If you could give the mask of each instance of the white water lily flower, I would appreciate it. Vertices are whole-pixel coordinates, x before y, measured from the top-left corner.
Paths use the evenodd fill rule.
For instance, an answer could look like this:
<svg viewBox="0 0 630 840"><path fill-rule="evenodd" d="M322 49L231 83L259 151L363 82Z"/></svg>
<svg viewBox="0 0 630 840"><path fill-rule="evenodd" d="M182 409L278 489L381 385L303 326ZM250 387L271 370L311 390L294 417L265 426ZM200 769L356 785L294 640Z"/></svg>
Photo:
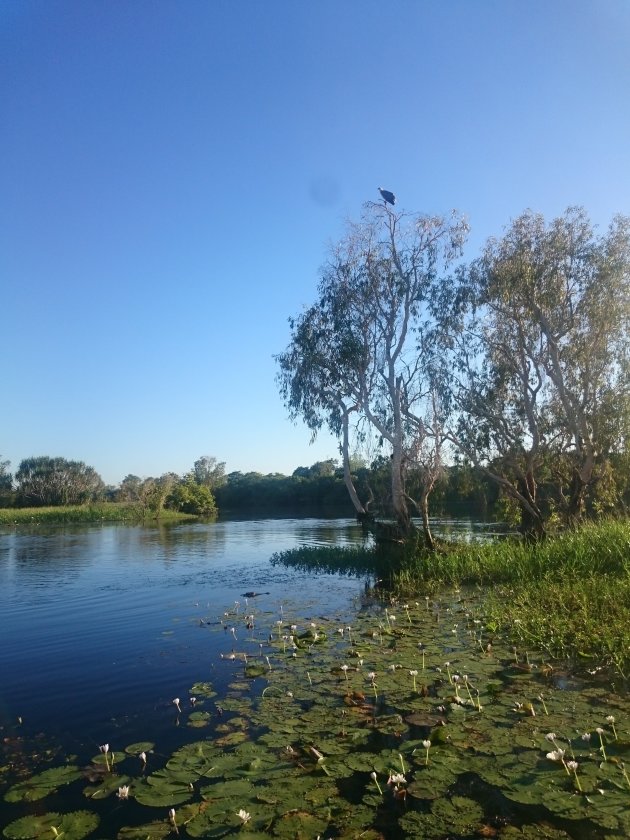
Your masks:
<svg viewBox="0 0 630 840"><path fill-rule="evenodd" d="M100 746L99 748L102 753L107 754L109 751L109 744L107 743L105 744Z"/></svg>
<svg viewBox="0 0 630 840"><path fill-rule="evenodd" d="M567 762L567 767L575 771L577 770L579 765L577 761L571 760Z"/></svg>
<svg viewBox="0 0 630 840"><path fill-rule="evenodd" d="M425 749L429 749L431 746L431 741L429 740L424 740L423 739L422 744Z"/></svg>
<svg viewBox="0 0 630 840"><path fill-rule="evenodd" d="M119 799L128 799L129 796L130 786L128 785L119 786L117 795Z"/></svg>
<svg viewBox="0 0 630 840"><path fill-rule="evenodd" d="M551 742L553 742L557 739L557 735L554 733L548 733L545 735L545 739Z"/></svg>
<svg viewBox="0 0 630 840"><path fill-rule="evenodd" d="M606 717L606 721L611 724L615 722L615 717L612 715L610 715Z"/></svg>
<svg viewBox="0 0 630 840"><path fill-rule="evenodd" d="M240 809L237 813L236 815L242 820L243 824L245 824L251 819L251 815L243 809Z"/></svg>
<svg viewBox="0 0 630 840"><path fill-rule="evenodd" d="M557 749L546 754L546 756L549 760L556 761L560 761L564 758L565 751L561 749Z"/></svg>
<svg viewBox="0 0 630 840"><path fill-rule="evenodd" d="M407 784L407 781L402 773L397 773L395 774L390 774L390 776L387 783L396 785L403 784Z"/></svg>
<svg viewBox="0 0 630 840"><path fill-rule="evenodd" d="M591 738L591 733L587 732L586 732L581 735L581 739L586 742L589 742Z"/></svg>
<svg viewBox="0 0 630 840"><path fill-rule="evenodd" d="M418 671L416 670L410 670L409 673L412 677L418 675Z"/></svg>

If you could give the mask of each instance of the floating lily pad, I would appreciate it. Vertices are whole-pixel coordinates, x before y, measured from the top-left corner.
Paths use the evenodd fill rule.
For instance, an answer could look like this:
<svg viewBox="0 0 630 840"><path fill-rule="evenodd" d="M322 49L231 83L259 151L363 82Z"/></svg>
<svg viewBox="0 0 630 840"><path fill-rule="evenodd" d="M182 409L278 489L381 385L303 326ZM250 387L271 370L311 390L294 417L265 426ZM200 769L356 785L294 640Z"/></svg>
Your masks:
<svg viewBox="0 0 630 840"><path fill-rule="evenodd" d="M166 820L155 821L137 826L124 827L118 832L117 836L118 840L163 840L172 833L172 825Z"/></svg>
<svg viewBox="0 0 630 840"><path fill-rule="evenodd" d="M68 814L48 813L41 815L30 815L17 820L9 824L3 831L4 836L12 840L48 840L57 836L61 837L65 840L81 840L96 829L99 823L99 818L96 814L86 811L77 811Z"/></svg>
<svg viewBox="0 0 630 840"><path fill-rule="evenodd" d="M295 840L295 838L310 838L320 836L326 829L328 825L328 819L320 815L304 810L295 810L284 814L274 823L273 832L275 836L289 840Z"/></svg>
<svg viewBox="0 0 630 840"><path fill-rule="evenodd" d="M198 711L190 714L186 725L192 728L203 728L209 725L211 718L210 712Z"/></svg>
<svg viewBox="0 0 630 840"><path fill-rule="evenodd" d="M109 775L104 778L100 785L96 786L89 786L83 789L83 793L87 798L96 799L103 799L108 797L112 794L117 792L119 788L125 785L129 785L130 779L128 776Z"/></svg>
<svg viewBox="0 0 630 840"><path fill-rule="evenodd" d="M197 697L210 698L215 697L217 693L209 682L197 682L190 688L190 694Z"/></svg>
<svg viewBox="0 0 630 840"><path fill-rule="evenodd" d="M155 749L155 743L148 741L143 741L141 742L137 742L125 747L125 753L129 755L135 756L139 756L143 752L148 753Z"/></svg>
<svg viewBox="0 0 630 840"><path fill-rule="evenodd" d="M11 787L7 792L4 797L7 802L34 801L44 798L60 787L81 778L81 772L79 768L72 765L48 769L30 778Z"/></svg>

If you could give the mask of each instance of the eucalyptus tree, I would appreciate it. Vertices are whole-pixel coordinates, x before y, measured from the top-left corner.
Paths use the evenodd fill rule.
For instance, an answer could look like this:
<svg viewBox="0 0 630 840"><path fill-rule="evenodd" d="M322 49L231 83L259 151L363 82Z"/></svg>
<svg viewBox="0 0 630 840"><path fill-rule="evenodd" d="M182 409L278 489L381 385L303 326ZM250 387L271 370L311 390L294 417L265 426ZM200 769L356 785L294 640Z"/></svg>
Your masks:
<svg viewBox="0 0 630 840"><path fill-rule="evenodd" d="M320 300L320 305L313 305L298 317L289 319L291 331L291 342L286 350L276 356L279 367L277 379L283 399L293 420L301 418L310 430L313 440L324 425L340 440L344 481L354 508L359 515L367 515L367 509L357 493L352 476L350 451L351 439L351 417L358 409L358 404L351 394L357 390L348 384L352 376L352 366L348 362L353 358L355 347L346 344L346 336L335 330L327 309Z"/></svg>
<svg viewBox="0 0 630 840"><path fill-rule="evenodd" d="M8 460L0 461L0 491L10 491L12 488L13 477L10 471L11 462Z"/></svg>
<svg viewBox="0 0 630 840"><path fill-rule="evenodd" d="M553 484L555 506L569 521L582 514L588 489L594 484L607 453L619 447L628 416L628 358L630 326L630 219L616 216L604 235L597 235L583 210L571 208L547 225L543 217L528 211L512 222L502 238L489 240L481 257L457 275L457 282L443 291L450 296L450 309L444 296L438 305L447 316L441 321L453 352L448 362L449 395L460 412L458 427L451 429L451 438L467 457L498 482L520 504L524 529L541 534L547 513L541 508L538 487L542 470L549 490Z"/></svg>
<svg viewBox="0 0 630 840"><path fill-rule="evenodd" d="M11 462L8 460L0 460L0 507L7 507L11 505L14 497L13 488L13 476L10 470Z"/></svg>
<svg viewBox="0 0 630 840"><path fill-rule="evenodd" d="M414 337L429 316L428 304L446 266L460 254L468 228L466 222L454 214L449 218L393 211L385 205L367 203L359 223L349 223L345 237L332 248L322 271L318 300L298 322L292 322L292 342L281 358L281 390L289 407L315 430L325 421L335 433L343 432L343 422L355 412L390 448L391 506L402 533L411 531L410 504L420 510L418 503L406 493L405 472L415 465L414 456L431 432L425 421L427 402L431 394ZM428 544L432 544L427 518L425 531Z"/></svg>
<svg viewBox="0 0 630 840"><path fill-rule="evenodd" d="M197 484L205 486L211 490L214 490L226 482L225 469L225 462L219 462L216 457L206 455L201 457L194 462L192 474L194 480Z"/></svg>
<svg viewBox="0 0 630 840"><path fill-rule="evenodd" d="M40 456L23 459L20 463L15 475L19 502L27 506L60 505L81 504L99 499L105 488L104 482L94 468L82 462L71 461L61 457Z"/></svg>

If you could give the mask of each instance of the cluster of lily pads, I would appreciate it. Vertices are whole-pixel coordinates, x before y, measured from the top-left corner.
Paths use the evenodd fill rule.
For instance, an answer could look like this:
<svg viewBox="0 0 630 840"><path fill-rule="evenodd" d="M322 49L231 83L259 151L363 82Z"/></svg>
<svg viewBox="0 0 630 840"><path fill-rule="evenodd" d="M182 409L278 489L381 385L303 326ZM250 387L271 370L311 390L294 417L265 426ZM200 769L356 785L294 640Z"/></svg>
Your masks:
<svg viewBox="0 0 630 840"><path fill-rule="evenodd" d="M77 840L106 828L109 811L128 809L128 824L116 829L118 840L158 840L171 836L202 838L243 834L250 838L444 838L621 838L630 836L629 701L603 685L567 683L556 666L492 637L474 600L457 592L409 603L369 601L352 619L301 615L287 604L265 607L264 598L233 604L221 617L202 620L200 632L222 633L225 646L217 666L224 671L227 688L219 696L215 683L199 682L173 700L177 722L186 725L191 737L160 765L154 742L137 742L119 750L105 743L84 767L72 764L46 770L13 785L5 794L5 803L29 803L29 813L11 822L2 832L10 840L60 837ZM64 814L42 807L63 787L83 795L86 806Z"/></svg>

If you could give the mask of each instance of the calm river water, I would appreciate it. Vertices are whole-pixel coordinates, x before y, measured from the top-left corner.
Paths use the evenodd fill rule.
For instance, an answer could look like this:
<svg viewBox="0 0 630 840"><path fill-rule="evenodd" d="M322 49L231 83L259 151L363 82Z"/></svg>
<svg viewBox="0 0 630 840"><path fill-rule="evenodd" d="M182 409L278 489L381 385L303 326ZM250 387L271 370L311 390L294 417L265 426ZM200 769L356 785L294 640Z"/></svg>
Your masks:
<svg viewBox="0 0 630 840"><path fill-rule="evenodd" d="M150 526L114 525L43 528L0 533L0 610L2 633L0 648L0 726L10 724L20 717L29 728L88 730L94 739L106 739L111 719L146 715L181 694L196 680L213 678L225 643L220 635L209 633L200 622L215 622L238 600L243 604L246 591L266 592L256 599L256 608L279 613L282 605L300 610L301 614L345 615L364 590L364 581L340 576L310 573L269 564L271 554L303 545L359 545L368 538L354 519L266 519ZM441 525L447 528L470 530L470 523L451 522Z"/></svg>
<svg viewBox="0 0 630 840"><path fill-rule="evenodd" d="M539 669L515 667L512 648L497 643L491 655L480 641L470 599L410 604L398 618L405 629L381 647L395 616L372 602L361 615L356 612L366 601L364 578L310 572L269 562L272 554L301 546L360 545L370 539L353 519L267 519L178 524L158 527L114 525L7 530L0 533L0 828L13 837L49 837L48 819L70 838L82 819L100 819L99 837L172 836L167 809L192 799L190 836L207 836L214 821L236 834L244 802L262 826L277 799L261 799L240 774L246 750L257 748L263 770L279 745L317 742L345 784L328 791L339 821L359 819L356 837L373 821L389 840L405 837L468 837L506 823L571 827L554 836L593 840L626 836L625 784L616 762L625 757L628 742L615 736L608 723L615 720L623 733L627 704L604 687L593 686L582 697L580 685L556 683ZM546 727L558 732L579 753L580 773L601 791L595 801L576 795L575 785L547 756ZM384 783L406 748L407 769L417 784L408 804L377 794L367 771L377 763ZM182 750L193 749L186 761L199 762L197 739L210 735L216 760L235 761L239 771L205 766L182 796L176 771ZM294 783L300 804L311 783L324 790L328 776L286 764L282 784ZM442 669L450 665L472 675L469 705L457 705ZM380 679L351 667L350 623L363 640ZM311 648L291 660L280 633L294 623L306 632ZM316 836L323 829L291 834L296 807L279 807L274 823L279 837ZM374 722L367 729L345 715L346 697L356 698L355 705L374 703ZM416 693L416 677L424 680L425 644L420 661L416 639L426 640L433 695ZM605 733L612 761L598 761L596 742L585 744L581 731ZM436 533L471 538L473 524L436 522ZM438 713L447 717L453 743L448 750L440 749ZM114 792L127 776L118 776L118 767L132 779L133 801L122 802ZM262 691L254 673L244 679L244 650L270 685ZM117 755L116 774L104 774L100 744ZM517 802L497 817L495 793L505 790ZM308 624L328 628L329 638L319 652ZM199 785L212 784L207 827ZM224 788L228 792L227 817L212 813ZM243 767L265 785L265 774L249 758ZM394 745L394 764L379 764L382 749ZM341 650L346 683L330 667ZM522 713L524 701L536 703L542 719ZM407 713L404 739L402 714L390 714L382 698ZM198 714L212 720L212 729L197 732ZM452 802L432 793L435 783L453 794ZM341 747L330 734L351 727ZM427 758L411 746L430 732L434 742L418 741ZM76 774L69 785L57 779L66 769ZM150 770L140 765L140 750L149 752ZM323 819L315 807L298 819ZM232 802L235 779L245 800ZM350 679L371 695L349 691ZM483 778L485 787L471 788L470 778ZM246 627L248 610L255 613L255 626ZM463 828L451 830L459 813ZM197 693L202 712L192 711ZM86 780L106 788L85 788Z"/></svg>
<svg viewBox="0 0 630 840"><path fill-rule="evenodd" d="M269 564L270 555L301 545L344 545L361 543L366 538L355 521L350 519L266 520L189 523L157 527L121 525L43 529L0 534L0 610L2 629L0 657L0 726L22 718L25 726L86 730L97 740L106 739L112 717L143 715L185 693L199 679L214 679L220 650L226 648L222 636L205 630L201 622L216 621L248 592L266 592L256 599L256 608L275 611L298 600L303 611L345 613L363 588L360 580L329 575L314 575Z"/></svg>

